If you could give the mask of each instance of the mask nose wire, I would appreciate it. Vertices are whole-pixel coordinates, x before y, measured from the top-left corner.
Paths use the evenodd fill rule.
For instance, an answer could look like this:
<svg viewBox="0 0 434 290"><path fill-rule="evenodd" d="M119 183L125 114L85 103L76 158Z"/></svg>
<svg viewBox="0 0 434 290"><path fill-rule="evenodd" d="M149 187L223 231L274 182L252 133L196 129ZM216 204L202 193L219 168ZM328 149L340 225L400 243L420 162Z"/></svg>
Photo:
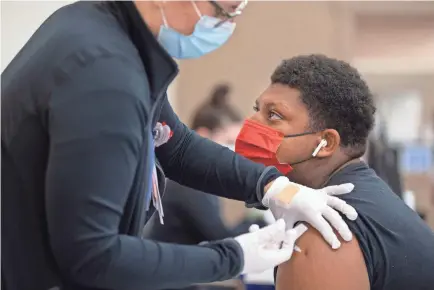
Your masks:
<svg viewBox="0 0 434 290"><path fill-rule="evenodd" d="M198 7L197 8L197 3L196 5L195 1L191 1L192 4L196 12L200 19L201 17L202 19L202 15Z"/></svg>

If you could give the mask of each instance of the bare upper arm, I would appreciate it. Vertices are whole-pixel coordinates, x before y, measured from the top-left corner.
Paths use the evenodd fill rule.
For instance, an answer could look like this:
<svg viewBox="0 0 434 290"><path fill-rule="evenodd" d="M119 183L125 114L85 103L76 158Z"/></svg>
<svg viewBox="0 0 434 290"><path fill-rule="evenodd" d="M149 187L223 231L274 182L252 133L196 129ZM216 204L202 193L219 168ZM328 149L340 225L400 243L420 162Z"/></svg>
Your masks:
<svg viewBox="0 0 434 290"><path fill-rule="evenodd" d="M303 252L295 252L289 261L279 266L276 278L276 290L314 290L318 289L325 290L365 290L370 289L369 279L363 255L355 236L351 242L342 242L342 246L338 250L334 250L326 243L318 232L314 228L310 228L296 243Z"/></svg>

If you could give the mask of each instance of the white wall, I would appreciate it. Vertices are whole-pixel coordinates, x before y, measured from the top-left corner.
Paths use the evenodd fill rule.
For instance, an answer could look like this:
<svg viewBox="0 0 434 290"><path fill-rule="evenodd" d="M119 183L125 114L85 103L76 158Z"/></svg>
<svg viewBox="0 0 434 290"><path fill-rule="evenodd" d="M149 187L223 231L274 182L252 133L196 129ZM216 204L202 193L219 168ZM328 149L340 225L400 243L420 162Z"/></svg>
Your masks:
<svg viewBox="0 0 434 290"><path fill-rule="evenodd" d="M75 1L1 1L1 70L3 71L16 54L47 17L53 13L56 10L64 5L74 2Z"/></svg>
<svg viewBox="0 0 434 290"><path fill-rule="evenodd" d="M50 15L59 8L65 5L75 2L76 1L16 1L7 1L1 0L1 71L3 71L9 63L31 36L43 22ZM176 109L176 84L174 83L169 89L168 94L173 107Z"/></svg>

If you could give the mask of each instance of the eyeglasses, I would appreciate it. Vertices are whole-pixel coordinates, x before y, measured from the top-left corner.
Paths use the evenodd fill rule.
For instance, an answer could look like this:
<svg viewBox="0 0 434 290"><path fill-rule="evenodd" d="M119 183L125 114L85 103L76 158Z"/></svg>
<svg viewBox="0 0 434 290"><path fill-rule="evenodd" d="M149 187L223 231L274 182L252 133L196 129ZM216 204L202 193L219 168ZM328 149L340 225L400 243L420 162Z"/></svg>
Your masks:
<svg viewBox="0 0 434 290"><path fill-rule="evenodd" d="M217 1L209 1L214 7L216 10L216 17L221 19L223 19L214 26L217 27L225 23L242 14L243 10L247 6L248 0L243 0L233 12L229 12L224 9Z"/></svg>

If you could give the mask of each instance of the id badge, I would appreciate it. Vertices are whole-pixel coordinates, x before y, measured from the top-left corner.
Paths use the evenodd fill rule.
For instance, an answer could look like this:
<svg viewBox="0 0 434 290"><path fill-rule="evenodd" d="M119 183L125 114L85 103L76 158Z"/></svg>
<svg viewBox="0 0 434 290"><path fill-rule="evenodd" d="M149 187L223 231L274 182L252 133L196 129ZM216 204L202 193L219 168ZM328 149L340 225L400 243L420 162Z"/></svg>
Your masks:
<svg viewBox="0 0 434 290"><path fill-rule="evenodd" d="M152 194L153 204L159 216L160 223L163 224L164 224L164 214L163 207L159 190L158 182L158 178L156 168L154 165L153 172L153 187Z"/></svg>

